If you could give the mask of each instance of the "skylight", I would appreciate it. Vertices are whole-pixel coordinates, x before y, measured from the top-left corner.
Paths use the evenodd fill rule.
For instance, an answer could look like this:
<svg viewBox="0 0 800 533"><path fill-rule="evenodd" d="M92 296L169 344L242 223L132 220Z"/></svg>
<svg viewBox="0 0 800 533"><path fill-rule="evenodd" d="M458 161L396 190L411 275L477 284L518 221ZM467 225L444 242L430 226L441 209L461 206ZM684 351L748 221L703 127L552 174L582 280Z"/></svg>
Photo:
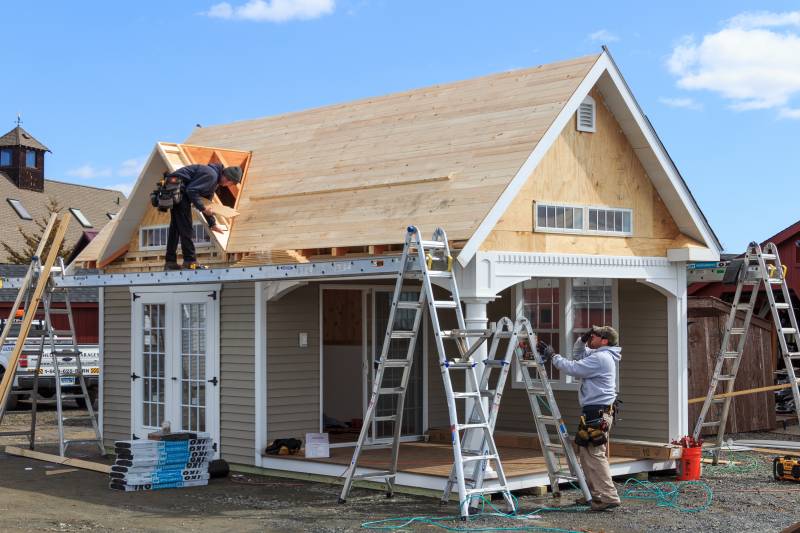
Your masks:
<svg viewBox="0 0 800 533"><path fill-rule="evenodd" d="M81 211L80 209L76 208L69 208L69 210L75 217L83 227L88 228L94 227L88 219Z"/></svg>
<svg viewBox="0 0 800 533"><path fill-rule="evenodd" d="M22 204L19 200L15 199L7 198L8 203L12 206L20 218L24 220L32 220L32 217L26 208Z"/></svg>

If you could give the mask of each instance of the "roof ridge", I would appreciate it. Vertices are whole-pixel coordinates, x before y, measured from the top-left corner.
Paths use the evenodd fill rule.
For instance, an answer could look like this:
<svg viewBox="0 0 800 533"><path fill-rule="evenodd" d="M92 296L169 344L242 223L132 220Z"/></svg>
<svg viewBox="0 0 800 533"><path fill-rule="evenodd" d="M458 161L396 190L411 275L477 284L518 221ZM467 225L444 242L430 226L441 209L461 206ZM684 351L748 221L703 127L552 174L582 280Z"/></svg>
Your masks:
<svg viewBox="0 0 800 533"><path fill-rule="evenodd" d="M121 191L115 189L100 187L89 185L59 180L54 179L46 177L44 181L79 187L89 188L102 191L113 192L124 195Z"/></svg>

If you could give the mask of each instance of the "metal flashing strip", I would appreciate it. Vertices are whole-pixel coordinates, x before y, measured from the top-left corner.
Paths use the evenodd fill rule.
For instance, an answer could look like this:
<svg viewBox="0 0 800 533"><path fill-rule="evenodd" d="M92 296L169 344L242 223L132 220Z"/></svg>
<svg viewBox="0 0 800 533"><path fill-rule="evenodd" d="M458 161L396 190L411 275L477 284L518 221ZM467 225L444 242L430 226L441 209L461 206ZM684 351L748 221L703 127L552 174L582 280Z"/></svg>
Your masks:
<svg viewBox="0 0 800 533"><path fill-rule="evenodd" d="M258 266L250 267L209 269L192 271L188 270L169 272L138 272L134 273L54 276L53 281L56 286L69 288L82 287L140 286L187 284L218 282L294 280L325 278L369 277L397 275L401 256L391 256L346 260ZM21 287L22 278L0 278L0 287L12 289Z"/></svg>

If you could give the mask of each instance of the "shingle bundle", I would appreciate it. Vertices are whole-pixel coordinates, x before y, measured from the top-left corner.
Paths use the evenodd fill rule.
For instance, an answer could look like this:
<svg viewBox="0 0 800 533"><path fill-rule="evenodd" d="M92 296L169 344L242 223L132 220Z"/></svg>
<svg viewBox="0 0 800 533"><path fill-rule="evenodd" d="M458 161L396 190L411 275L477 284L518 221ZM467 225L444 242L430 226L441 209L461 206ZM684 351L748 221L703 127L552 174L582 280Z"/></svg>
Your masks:
<svg viewBox="0 0 800 533"><path fill-rule="evenodd" d="M148 490L206 485L209 479L208 466L214 455L213 443L208 433L174 433L169 436L168 440L134 440L116 441L115 446L116 460L110 475L110 488L127 491Z"/></svg>

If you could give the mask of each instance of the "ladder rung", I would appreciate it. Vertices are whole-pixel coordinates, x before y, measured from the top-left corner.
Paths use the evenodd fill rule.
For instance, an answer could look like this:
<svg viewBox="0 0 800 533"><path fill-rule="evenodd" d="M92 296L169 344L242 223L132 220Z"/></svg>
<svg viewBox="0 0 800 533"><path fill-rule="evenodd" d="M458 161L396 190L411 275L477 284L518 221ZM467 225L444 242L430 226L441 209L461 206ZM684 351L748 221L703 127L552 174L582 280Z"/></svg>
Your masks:
<svg viewBox="0 0 800 533"><path fill-rule="evenodd" d="M741 304L737 304L736 309L739 310L747 310L751 309L751 305L748 303L739 303Z"/></svg>
<svg viewBox="0 0 800 533"><path fill-rule="evenodd" d="M57 308L51 308L50 310L50 314L53 315L66 315L70 313L67 309Z"/></svg>
<svg viewBox="0 0 800 533"><path fill-rule="evenodd" d="M569 471L560 470L555 472L555 476L560 479L563 479L573 481L577 481L577 477L576 477Z"/></svg>
<svg viewBox="0 0 800 533"><path fill-rule="evenodd" d="M96 438L92 439L86 438L88 439L74 439L64 440L64 444L67 445L77 443L85 443L96 442L100 442L100 439Z"/></svg>
<svg viewBox="0 0 800 533"><path fill-rule="evenodd" d="M776 302L775 304L775 308L779 310L787 310L791 307L789 303L781 302Z"/></svg>
<svg viewBox="0 0 800 533"><path fill-rule="evenodd" d="M455 329L451 330L442 330L440 333L441 337L450 339L461 338L484 337L488 337L492 334L492 330L488 329L476 329L472 330L468 329Z"/></svg>
<svg viewBox="0 0 800 533"><path fill-rule="evenodd" d="M729 374L722 374L718 376L717 377L718 380L727 381L734 380L736 376Z"/></svg>
<svg viewBox="0 0 800 533"><path fill-rule="evenodd" d="M444 271L429 271L428 274L430 278L452 278L452 272Z"/></svg>
<svg viewBox="0 0 800 533"><path fill-rule="evenodd" d="M781 284L783 281L783 279L779 278L768 278L767 281L767 283L772 284Z"/></svg>
<svg viewBox="0 0 800 533"><path fill-rule="evenodd" d="M488 367L497 368L501 368L506 365L506 361L502 359L485 359L483 362L484 365Z"/></svg>
<svg viewBox="0 0 800 533"><path fill-rule="evenodd" d="M417 309L421 308L420 302L416 301L400 301L398 302L397 303L397 308L400 309Z"/></svg>
<svg viewBox="0 0 800 533"><path fill-rule="evenodd" d="M378 390L378 394L386 395L401 394L405 389L402 387L394 387L390 388L381 388Z"/></svg>
<svg viewBox="0 0 800 533"><path fill-rule="evenodd" d="M552 425L556 426L560 425L561 420L547 415L543 415L538 417L539 420L543 423Z"/></svg>
<svg viewBox="0 0 800 533"><path fill-rule="evenodd" d="M458 305L455 301L449 300L439 300L433 302L434 307L438 308L449 309L454 309L458 307Z"/></svg>
<svg viewBox="0 0 800 533"><path fill-rule="evenodd" d="M546 395L546 390L542 388L539 388L531 387L527 389L528 394L531 395L542 396Z"/></svg>
<svg viewBox="0 0 800 533"><path fill-rule="evenodd" d="M765 261L770 260L774 260L776 259L776 255L774 254L766 254L762 253L761 256Z"/></svg>
<svg viewBox="0 0 800 533"><path fill-rule="evenodd" d="M388 416L378 416L374 417L374 421L377 422L387 422L391 421L392 422L396 421L396 415L392 415Z"/></svg>
<svg viewBox="0 0 800 533"><path fill-rule="evenodd" d="M62 400L77 399L82 399L86 400L86 399L83 394L62 394L61 397Z"/></svg>
<svg viewBox="0 0 800 533"><path fill-rule="evenodd" d="M786 354L787 357L791 359L800 359L800 352L790 352Z"/></svg>
<svg viewBox="0 0 800 533"><path fill-rule="evenodd" d="M538 367L539 365L536 360L530 359L522 359L518 361L520 365L526 367Z"/></svg>
<svg viewBox="0 0 800 533"><path fill-rule="evenodd" d="M416 336L416 332L412 331L391 331L391 339L411 339Z"/></svg>
<svg viewBox="0 0 800 533"><path fill-rule="evenodd" d="M702 427L716 427L720 425L720 421L714 421L710 422L703 422Z"/></svg>
<svg viewBox="0 0 800 533"><path fill-rule="evenodd" d="M470 359L471 360L461 361L450 360L444 365L450 369L462 370L474 368L477 364L477 362Z"/></svg>
<svg viewBox="0 0 800 533"><path fill-rule="evenodd" d="M411 365L411 361L404 359L388 359L384 360L383 364L385 368L392 368L407 367Z"/></svg>
<svg viewBox="0 0 800 533"><path fill-rule="evenodd" d="M730 333L732 335L743 335L745 334L745 330L746 329L738 327L740 328L731 328Z"/></svg>
<svg viewBox="0 0 800 533"><path fill-rule="evenodd" d="M488 425L485 423L470 423L466 424L460 424L455 427L459 431L470 429L488 429Z"/></svg>
<svg viewBox="0 0 800 533"><path fill-rule="evenodd" d="M460 399L477 398L481 397L481 393L479 392L454 392L453 395L454 399Z"/></svg>
<svg viewBox="0 0 800 533"><path fill-rule="evenodd" d="M781 328L781 334L786 335L791 335L796 333L798 331L794 328Z"/></svg>
<svg viewBox="0 0 800 533"><path fill-rule="evenodd" d="M462 456L462 463L471 462L482 460L497 460L499 456L490 454L488 455L476 455Z"/></svg>
<svg viewBox="0 0 800 533"><path fill-rule="evenodd" d="M739 352L733 351L727 351L722 353L723 358L730 359L739 357Z"/></svg>
<svg viewBox="0 0 800 533"><path fill-rule="evenodd" d="M563 446L561 444L551 443L545 446L547 449L554 453L561 455L567 455L567 453Z"/></svg>
<svg viewBox="0 0 800 533"><path fill-rule="evenodd" d="M444 249L445 247L445 243L441 241L428 241L424 240L420 242L422 246L427 249ZM412 243L415 245L416 247L416 243Z"/></svg>
<svg viewBox="0 0 800 533"><path fill-rule="evenodd" d="M484 486L479 488L469 489L466 490L466 495L469 496L475 494L484 494L505 492L509 489L501 486L492 486L488 487Z"/></svg>

